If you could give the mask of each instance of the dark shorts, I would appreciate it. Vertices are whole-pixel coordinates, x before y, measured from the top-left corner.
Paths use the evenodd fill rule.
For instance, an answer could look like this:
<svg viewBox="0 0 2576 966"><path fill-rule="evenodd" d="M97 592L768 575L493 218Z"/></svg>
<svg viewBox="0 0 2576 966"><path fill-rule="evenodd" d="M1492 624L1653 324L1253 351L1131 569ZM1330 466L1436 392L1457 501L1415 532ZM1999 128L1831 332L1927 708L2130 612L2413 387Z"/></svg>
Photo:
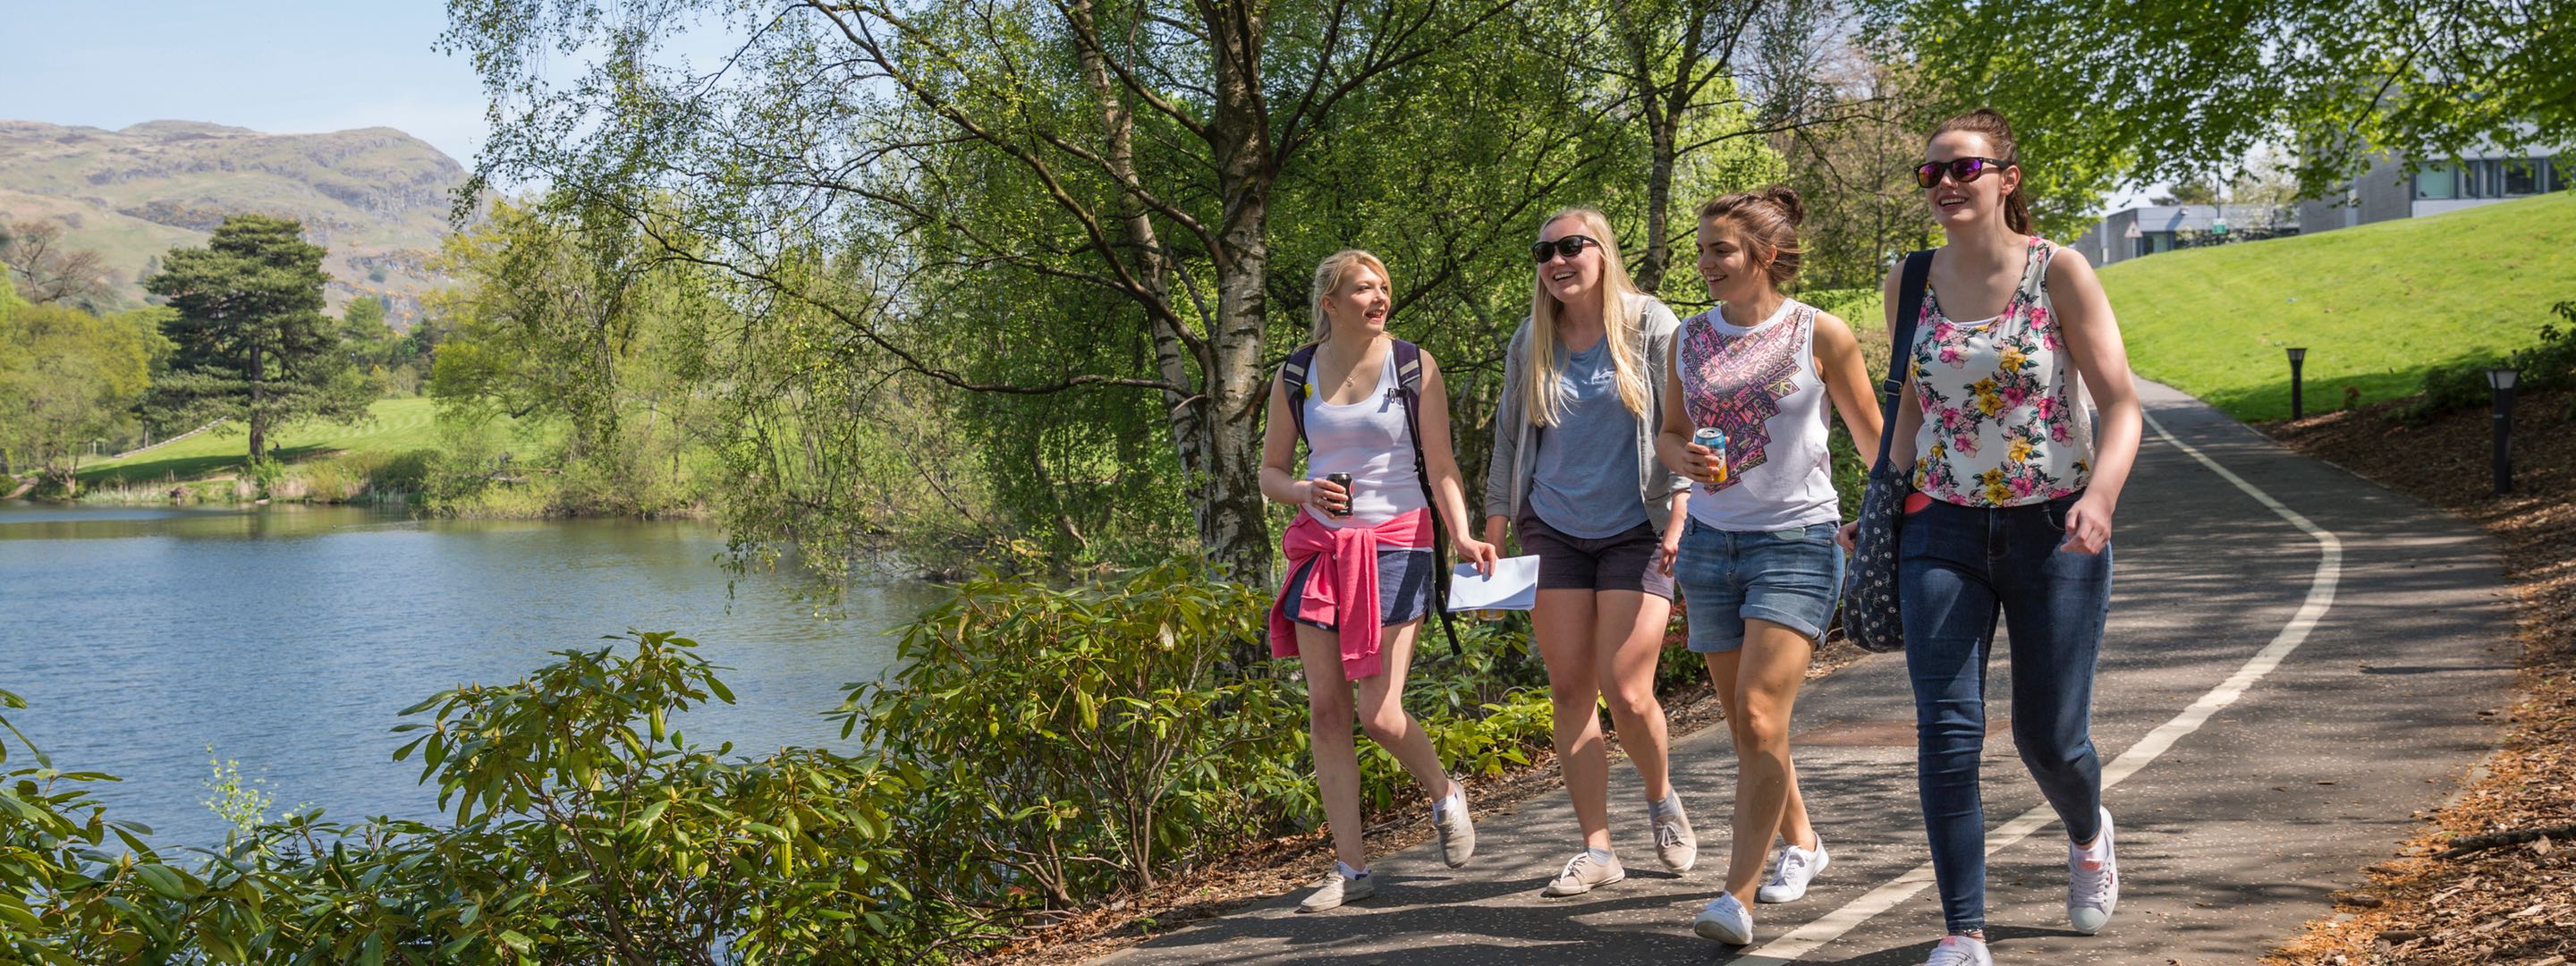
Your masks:
<svg viewBox="0 0 2576 966"><path fill-rule="evenodd" d="M1654 567L1659 552L1660 536L1651 523L1643 523L1611 537L1595 539L1575 537L1556 530L1532 513L1523 513L1516 529L1522 551L1539 557L1538 590L1566 589L1638 591L1670 600L1673 596L1673 578Z"/></svg>
<svg viewBox="0 0 2576 966"><path fill-rule="evenodd" d="M1433 598L1433 555L1429 549L1392 548L1378 550L1378 566L1381 626L1390 626L1422 618L1430 612ZM1285 599L1293 602L1300 598L1316 561L1310 558L1292 573L1285 591ZM1297 623L1329 630L1338 630L1335 624L1295 618Z"/></svg>
<svg viewBox="0 0 2576 966"><path fill-rule="evenodd" d="M1688 621L1688 648L1695 653L1720 653L1742 648L1746 619L1760 619L1790 628L1812 640L1821 640L1836 608L1845 566L1844 553L1833 537L1839 524L1825 523L1771 532L1724 531L1694 520L1688 521L1676 568Z"/></svg>

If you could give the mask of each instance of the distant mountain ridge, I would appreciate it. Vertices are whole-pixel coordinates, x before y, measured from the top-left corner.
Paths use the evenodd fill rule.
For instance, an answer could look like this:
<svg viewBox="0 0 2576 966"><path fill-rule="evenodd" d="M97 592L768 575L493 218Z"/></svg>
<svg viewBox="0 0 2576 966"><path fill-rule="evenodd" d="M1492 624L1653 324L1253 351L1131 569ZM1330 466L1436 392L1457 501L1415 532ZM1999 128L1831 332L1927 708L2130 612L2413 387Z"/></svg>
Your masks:
<svg viewBox="0 0 2576 966"><path fill-rule="evenodd" d="M335 308L361 296L384 297L398 326L417 318L420 294L445 283L428 266L447 233L454 189L468 178L464 166L422 141L394 128L378 127L318 134L271 134L206 122L158 119L117 130L0 119L0 216L12 221L48 219L65 225L68 245L102 251L122 294L140 300L139 282L171 247L203 244L211 229L230 214L259 213L295 218L304 223L307 239L328 248L329 299Z"/></svg>

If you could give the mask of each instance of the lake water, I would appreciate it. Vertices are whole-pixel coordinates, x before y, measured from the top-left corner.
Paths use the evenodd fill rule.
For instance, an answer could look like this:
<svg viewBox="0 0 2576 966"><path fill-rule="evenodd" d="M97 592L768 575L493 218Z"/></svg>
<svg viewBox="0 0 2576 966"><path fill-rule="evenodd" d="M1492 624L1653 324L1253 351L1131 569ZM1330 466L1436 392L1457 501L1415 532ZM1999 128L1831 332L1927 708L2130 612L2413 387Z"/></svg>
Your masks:
<svg viewBox="0 0 2576 966"><path fill-rule="evenodd" d="M692 743L764 750L786 744L850 748L823 713L840 703L843 683L877 678L892 660L896 641L880 632L906 622L938 594L928 583L889 579L853 586L838 617L826 620L795 598L793 577L754 574L735 580L714 560L725 547L716 529L692 522L427 520L364 508L283 506L259 510L69 507L0 500L0 687L24 696L31 707L8 716L63 769L109 772L125 780L103 788L112 815L150 824L158 844L215 844L225 827L204 804L210 756L234 760L278 808L311 802L339 821L380 814L435 820L434 793L416 784L418 762L392 763L399 711L458 682L514 682L564 648L602 646L599 636L632 629L676 631L699 641L740 703L692 712L680 722Z"/></svg>

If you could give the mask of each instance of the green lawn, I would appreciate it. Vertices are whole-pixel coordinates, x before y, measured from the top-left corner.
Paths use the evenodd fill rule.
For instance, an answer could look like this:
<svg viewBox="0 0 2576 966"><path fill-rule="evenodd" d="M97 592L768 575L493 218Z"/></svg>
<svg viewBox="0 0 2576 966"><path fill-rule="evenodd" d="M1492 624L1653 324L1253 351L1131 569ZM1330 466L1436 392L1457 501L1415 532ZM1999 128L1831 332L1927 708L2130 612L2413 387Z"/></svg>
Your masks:
<svg viewBox="0 0 2576 966"><path fill-rule="evenodd" d="M2338 408L2349 385L2368 403L2414 394L2429 368L2472 365L2534 342L2553 302L2576 299L2576 194L2561 193L2428 217L2385 222L2307 236L2178 251L2118 263L2100 271L2138 374L2178 387L2246 421L2287 418L2290 376L2283 347L2305 346L2305 398L2309 412Z"/></svg>
<svg viewBox="0 0 2576 966"><path fill-rule="evenodd" d="M380 400L370 405L371 417L352 426L319 421L294 424L276 433L279 456L289 463L328 456L337 452L406 452L438 445L433 401L426 398ZM200 478L240 467L247 455L247 432L237 421L208 432L119 461L102 461L83 465L78 475L85 485L93 486L122 480L140 483L175 477L182 480Z"/></svg>

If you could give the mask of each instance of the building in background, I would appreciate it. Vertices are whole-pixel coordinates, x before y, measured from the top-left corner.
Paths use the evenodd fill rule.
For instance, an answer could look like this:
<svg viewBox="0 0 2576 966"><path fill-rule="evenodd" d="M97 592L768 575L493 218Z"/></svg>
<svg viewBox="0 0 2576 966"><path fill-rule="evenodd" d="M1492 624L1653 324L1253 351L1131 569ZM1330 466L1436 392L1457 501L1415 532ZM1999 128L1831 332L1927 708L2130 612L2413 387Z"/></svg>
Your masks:
<svg viewBox="0 0 2576 966"><path fill-rule="evenodd" d="M2386 159L2346 185L2342 192L2299 204L2299 220L2303 230L2309 233L2402 218L2416 217L2576 187L2576 159L2544 150L2511 153L2490 151L2425 168L2406 178L2402 159Z"/></svg>
<svg viewBox="0 0 2576 966"><path fill-rule="evenodd" d="M2097 267L2178 248L2278 237L2298 233L2300 225L2294 209L2255 205L2145 205L2110 214L2070 244Z"/></svg>

